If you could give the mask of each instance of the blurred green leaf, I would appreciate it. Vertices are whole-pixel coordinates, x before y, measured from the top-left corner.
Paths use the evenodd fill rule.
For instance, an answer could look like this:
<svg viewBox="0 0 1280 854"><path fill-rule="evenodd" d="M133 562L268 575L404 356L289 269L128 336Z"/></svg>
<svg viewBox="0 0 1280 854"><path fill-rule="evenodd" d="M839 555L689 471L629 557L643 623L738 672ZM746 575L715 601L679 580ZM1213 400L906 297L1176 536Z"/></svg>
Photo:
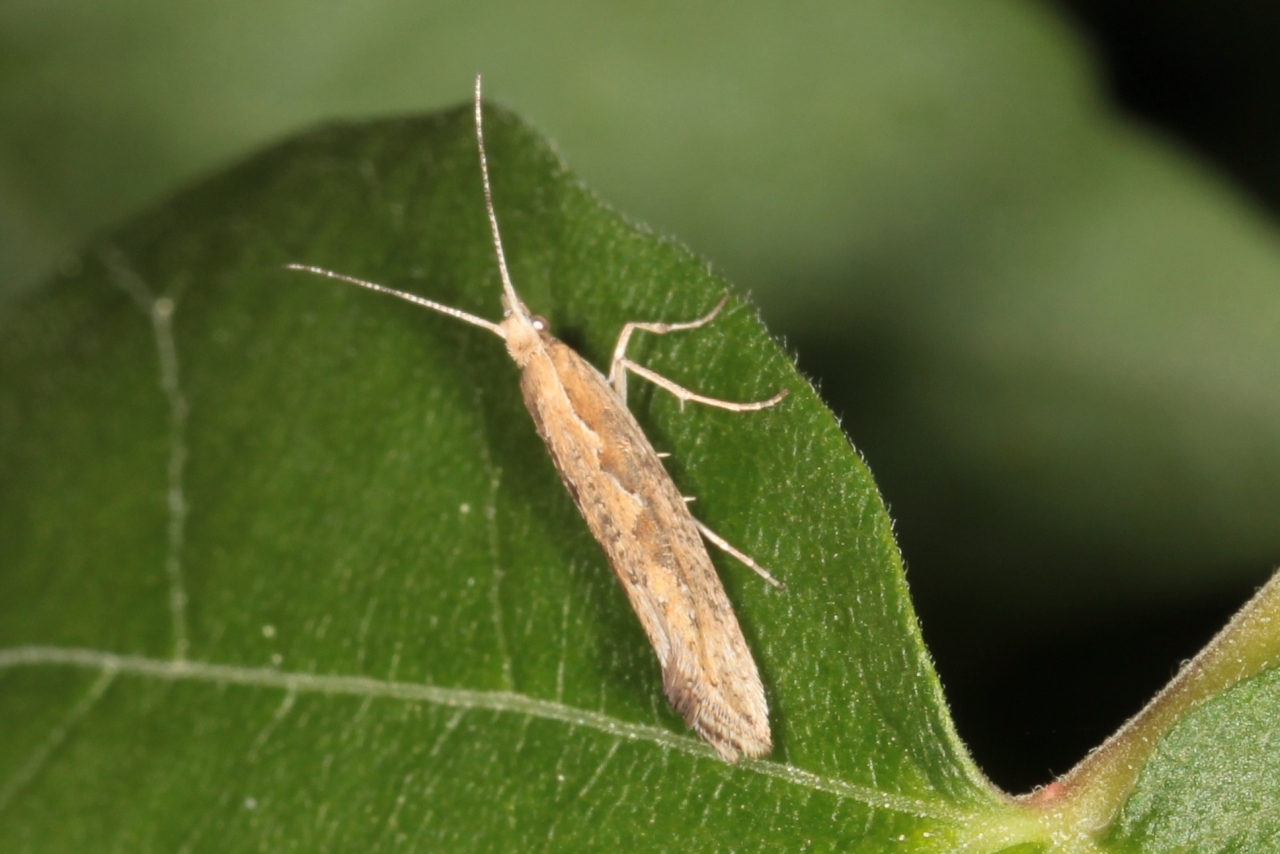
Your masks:
<svg viewBox="0 0 1280 854"><path fill-rule="evenodd" d="M280 269L287 260L319 264L412 290L481 315L497 316L500 287L484 216L469 111L320 130L268 151L160 207L95 245L81 267L9 310L0 338L0 729L0 849L36 851L432 848L484 850L852 847L885 852L914 837L928 849L978 819L990 823L1011 812L976 771L954 733L914 619L888 518L864 464L813 392L740 301L708 331L635 342L639 360L711 395L752 400L787 386L786 405L751 415L680 406L668 395L635 382L631 404L708 523L787 579L781 594L732 562L716 559L766 679L777 749L767 762L718 762L664 703L657 663L611 571L564 490L521 404L516 373L500 342L480 329L342 284ZM713 305L726 286L686 251L628 224L575 181L542 141L505 112L490 114L495 193L514 278L528 303L592 361L606 360L624 319L692 318Z"/></svg>

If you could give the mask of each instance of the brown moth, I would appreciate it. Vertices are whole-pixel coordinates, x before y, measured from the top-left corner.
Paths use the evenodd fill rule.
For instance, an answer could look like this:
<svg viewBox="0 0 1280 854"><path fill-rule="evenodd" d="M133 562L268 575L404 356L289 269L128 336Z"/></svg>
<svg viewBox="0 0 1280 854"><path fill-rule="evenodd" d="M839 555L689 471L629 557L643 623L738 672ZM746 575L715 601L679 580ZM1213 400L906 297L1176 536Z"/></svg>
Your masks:
<svg viewBox="0 0 1280 854"><path fill-rule="evenodd" d="M710 322L723 309L727 296L704 318L684 323L627 323L619 337L607 378L566 345L549 334L546 320L531 313L516 293L509 276L493 204L483 140L480 77L476 78L475 121L484 192L503 289L504 318L499 324L414 295L316 267L292 263L287 267L326 276L399 297L492 331L505 340L508 352L520 369L523 399L558 471L627 594L661 664L665 695L687 723L727 761L768 755L772 747L767 704L758 670L703 542L703 537L741 560L774 585L782 587L766 570L697 521L625 402L628 369L670 391L679 398L738 411L764 409L784 399L786 390L761 403L730 403L698 395L626 359L625 349L635 329L661 334L697 328Z"/></svg>

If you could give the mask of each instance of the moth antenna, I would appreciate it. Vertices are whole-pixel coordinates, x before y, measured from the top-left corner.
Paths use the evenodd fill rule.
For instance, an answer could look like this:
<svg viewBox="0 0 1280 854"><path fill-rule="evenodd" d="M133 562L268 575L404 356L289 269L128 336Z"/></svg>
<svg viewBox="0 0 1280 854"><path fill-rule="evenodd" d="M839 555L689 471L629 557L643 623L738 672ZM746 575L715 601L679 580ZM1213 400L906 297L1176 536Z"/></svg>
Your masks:
<svg viewBox="0 0 1280 854"><path fill-rule="evenodd" d="M284 269L306 272L338 280L399 298L489 330L505 339L507 334L500 325L458 309L412 294L315 266L297 263L284 264Z"/></svg>
<svg viewBox="0 0 1280 854"><path fill-rule="evenodd" d="M475 118L476 134L486 207L505 295L510 309L525 320L529 319L528 311L518 296L512 283L506 263L497 219L493 202L483 135L482 116L481 75L477 73L475 87Z"/></svg>

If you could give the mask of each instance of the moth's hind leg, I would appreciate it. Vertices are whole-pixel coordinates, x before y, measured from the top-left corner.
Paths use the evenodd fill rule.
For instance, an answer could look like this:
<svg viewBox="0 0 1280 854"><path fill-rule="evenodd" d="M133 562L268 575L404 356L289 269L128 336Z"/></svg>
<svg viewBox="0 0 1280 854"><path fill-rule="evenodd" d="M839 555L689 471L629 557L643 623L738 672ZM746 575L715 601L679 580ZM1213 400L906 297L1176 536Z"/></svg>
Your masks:
<svg viewBox="0 0 1280 854"><path fill-rule="evenodd" d="M704 538L721 549L734 557L757 573L767 582L780 589L786 589L785 585L774 577L765 569L748 556L731 545L725 540L710 529L703 523L695 518L694 521Z"/></svg>
<svg viewBox="0 0 1280 854"><path fill-rule="evenodd" d="M645 378L675 395L680 400L681 408L688 400L733 411L751 411L770 407L781 401L789 392L785 389L766 401L739 403L721 400L697 394L652 371L637 364L626 357L625 352L633 332L639 330L660 334L695 329L710 323L720 312L728 301L728 293L708 314L696 320L682 323L654 323L630 322L624 326L614 350L608 378L615 391L625 404L627 376L628 370Z"/></svg>

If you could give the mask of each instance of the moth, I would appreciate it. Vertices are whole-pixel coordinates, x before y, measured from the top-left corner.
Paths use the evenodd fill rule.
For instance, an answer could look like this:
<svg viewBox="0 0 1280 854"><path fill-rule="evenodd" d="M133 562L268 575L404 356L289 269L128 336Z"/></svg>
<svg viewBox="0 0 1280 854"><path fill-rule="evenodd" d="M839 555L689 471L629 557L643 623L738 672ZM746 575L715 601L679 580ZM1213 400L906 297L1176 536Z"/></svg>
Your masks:
<svg viewBox="0 0 1280 854"><path fill-rule="evenodd" d="M549 332L547 320L529 312L510 280L493 203L482 130L481 81L476 77L475 122L484 194L503 291L504 317L500 324L424 298L321 268L291 263L287 268L318 274L389 294L486 329L504 339L508 353L521 371L520 385L524 401L566 487L613 568L661 664L665 696L686 721L724 760L766 756L772 748L767 702L758 670L702 538L732 554L777 587L783 586L754 561L696 520L626 403L626 377L628 370L673 393L681 402L692 401L735 411L758 410L773 406L787 396L785 389L766 401L736 404L698 395L626 358L626 349L634 330L661 334L698 328L712 321L726 303L727 296L703 318L685 323L627 323L619 336L607 377Z"/></svg>

